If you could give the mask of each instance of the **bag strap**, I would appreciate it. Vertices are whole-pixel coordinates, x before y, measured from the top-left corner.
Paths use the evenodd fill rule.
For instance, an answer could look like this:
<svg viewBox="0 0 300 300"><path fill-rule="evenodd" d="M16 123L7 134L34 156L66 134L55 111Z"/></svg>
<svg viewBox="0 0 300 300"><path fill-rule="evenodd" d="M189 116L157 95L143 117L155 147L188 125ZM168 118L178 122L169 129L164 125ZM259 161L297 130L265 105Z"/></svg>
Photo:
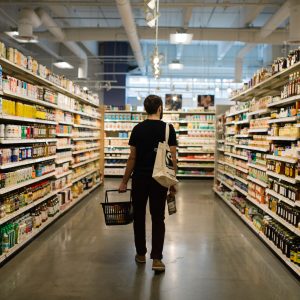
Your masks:
<svg viewBox="0 0 300 300"><path fill-rule="evenodd" d="M166 123L165 138L165 142L168 143L169 137L169 125L170 124Z"/></svg>

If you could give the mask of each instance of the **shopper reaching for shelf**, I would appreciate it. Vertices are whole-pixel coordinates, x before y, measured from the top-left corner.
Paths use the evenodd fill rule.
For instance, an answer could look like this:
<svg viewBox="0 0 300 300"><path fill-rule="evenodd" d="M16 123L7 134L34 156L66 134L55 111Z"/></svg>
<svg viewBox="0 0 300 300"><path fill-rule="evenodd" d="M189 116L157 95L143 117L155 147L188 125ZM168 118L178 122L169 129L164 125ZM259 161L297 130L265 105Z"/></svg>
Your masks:
<svg viewBox="0 0 300 300"><path fill-rule="evenodd" d="M156 155L156 151L159 143L165 140L166 123L161 120L163 116L163 103L161 97L154 95L149 95L144 102L144 106L147 113L147 119L134 127L129 141L130 149L130 153L125 172L119 188L120 193L126 191L128 182L132 174L132 196L134 216L134 232L136 251L137 253L135 259L138 263L146 263L145 255L147 251L146 244L145 224L146 208L148 197L150 204L150 210L152 221L152 244L151 259L153 259L153 264L152 269L155 271L165 271L165 266L161 260L162 256L165 232L165 225L164 221L165 215L165 206L168 189L160 185L152 176ZM173 126L169 124L170 130L168 143L170 147L173 165L175 172L177 171L176 150L176 134ZM174 185L169 188L171 194L176 194L176 188Z"/></svg>

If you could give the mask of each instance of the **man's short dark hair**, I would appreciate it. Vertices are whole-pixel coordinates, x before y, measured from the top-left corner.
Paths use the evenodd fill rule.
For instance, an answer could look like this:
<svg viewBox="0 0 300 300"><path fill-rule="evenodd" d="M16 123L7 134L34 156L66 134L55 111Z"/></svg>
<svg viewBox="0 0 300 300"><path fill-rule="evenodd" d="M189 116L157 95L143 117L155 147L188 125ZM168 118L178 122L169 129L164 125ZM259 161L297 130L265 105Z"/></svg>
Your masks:
<svg viewBox="0 0 300 300"><path fill-rule="evenodd" d="M163 105L162 98L156 95L150 95L146 97L144 101L144 107L148 115L149 114L156 114L158 110L159 107Z"/></svg>

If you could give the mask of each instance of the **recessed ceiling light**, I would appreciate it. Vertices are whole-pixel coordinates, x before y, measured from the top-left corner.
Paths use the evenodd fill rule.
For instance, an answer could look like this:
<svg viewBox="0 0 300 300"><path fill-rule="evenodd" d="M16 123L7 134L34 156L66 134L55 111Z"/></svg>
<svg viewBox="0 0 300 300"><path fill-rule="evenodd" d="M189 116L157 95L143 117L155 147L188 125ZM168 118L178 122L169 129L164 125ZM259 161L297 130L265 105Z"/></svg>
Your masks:
<svg viewBox="0 0 300 300"><path fill-rule="evenodd" d="M185 33L177 33L173 34L170 34L170 43L173 44L181 44L186 45L191 43L193 38L193 34Z"/></svg>
<svg viewBox="0 0 300 300"><path fill-rule="evenodd" d="M63 69L73 69L74 67L70 64L67 62L63 61L59 61L52 64L58 68Z"/></svg>
<svg viewBox="0 0 300 300"><path fill-rule="evenodd" d="M15 40L20 43L38 43L38 41L37 36L31 35L33 36L20 36L18 31L11 31L9 32L5 32L5 34L9 36Z"/></svg>
<svg viewBox="0 0 300 300"><path fill-rule="evenodd" d="M184 65L180 63L179 60L173 60L175 61L171 61L173 62L168 65L168 66L170 70L182 70L184 66L182 66Z"/></svg>

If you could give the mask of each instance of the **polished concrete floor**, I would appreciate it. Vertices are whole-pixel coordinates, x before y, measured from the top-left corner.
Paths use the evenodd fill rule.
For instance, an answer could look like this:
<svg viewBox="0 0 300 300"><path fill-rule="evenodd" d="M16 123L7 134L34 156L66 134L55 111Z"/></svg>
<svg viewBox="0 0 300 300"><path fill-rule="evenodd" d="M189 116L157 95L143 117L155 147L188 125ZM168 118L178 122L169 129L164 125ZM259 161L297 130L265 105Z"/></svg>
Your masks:
<svg viewBox="0 0 300 300"><path fill-rule="evenodd" d="M103 189L97 190L88 197L36 239L27 247L0 269L0 299L21 299L28 300L69 299L146 300L150 299L161 300L211 300L226 299L285 300L300 299L300 286L299 282L221 200L215 197L211 189L212 181L182 181L177 199L178 214L166 218L167 230L165 243L164 260L167 268L165 274L155 275L151 270L151 260L144 266L137 266L133 259L135 254L131 226L105 227L100 202L103 198ZM107 180L105 188L117 187L118 180ZM147 232L150 241L151 232Z"/></svg>

